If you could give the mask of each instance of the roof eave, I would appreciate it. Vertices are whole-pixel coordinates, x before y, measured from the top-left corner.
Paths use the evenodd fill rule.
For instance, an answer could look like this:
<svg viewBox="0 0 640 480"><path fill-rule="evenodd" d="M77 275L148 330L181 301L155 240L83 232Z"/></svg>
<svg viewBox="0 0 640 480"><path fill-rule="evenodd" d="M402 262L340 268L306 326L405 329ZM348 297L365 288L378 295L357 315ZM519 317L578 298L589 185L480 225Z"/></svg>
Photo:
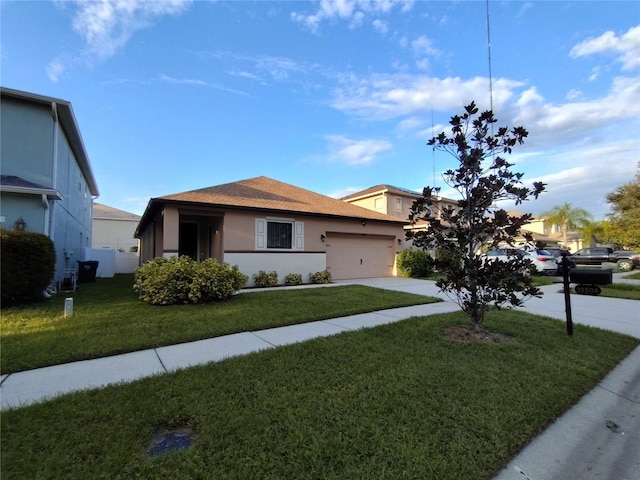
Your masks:
<svg viewBox="0 0 640 480"><path fill-rule="evenodd" d="M355 220L369 222L389 223L394 224L404 225L408 223L406 220L392 218L386 219L363 216L354 216L326 213L306 212L302 212L298 210L291 210L251 206L240 206L180 200L161 198L151 198L134 233L134 237L139 238L140 233L158 212L162 206L168 204L181 205L204 208L214 208L222 210L256 211L263 212L276 212L284 214L312 216L325 218Z"/></svg>
<svg viewBox="0 0 640 480"><path fill-rule="evenodd" d="M48 199L53 200L62 200L63 198L61 194L57 191L53 189L46 189L25 187L13 186L0 185L0 191L2 192L23 194L34 195L46 195Z"/></svg>

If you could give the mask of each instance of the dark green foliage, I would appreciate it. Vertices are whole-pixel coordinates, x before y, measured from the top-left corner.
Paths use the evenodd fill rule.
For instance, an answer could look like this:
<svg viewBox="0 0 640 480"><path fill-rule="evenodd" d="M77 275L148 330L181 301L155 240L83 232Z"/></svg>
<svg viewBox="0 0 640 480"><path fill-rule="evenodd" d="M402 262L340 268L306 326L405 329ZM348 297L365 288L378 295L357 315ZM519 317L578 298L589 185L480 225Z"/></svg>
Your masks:
<svg viewBox="0 0 640 480"><path fill-rule="evenodd" d="M481 249L505 243L511 245L523 226L530 222L531 215L512 216L506 211L495 206L499 201L510 200L518 205L532 196L536 198L544 189L544 183L534 182L532 190L522 185L523 174L510 171L511 164L499 155L510 154L514 145L523 143L528 134L524 127L500 127L494 136L492 126L497 121L490 110L480 113L472 101L462 116L451 117L451 133L442 132L427 143L435 148L448 153L459 161L458 169L444 171L444 182L458 192L461 198L456 207L447 206L437 215L439 188L425 187L422 196L414 202L410 215L410 222L427 221L429 229L408 232L407 236L415 246L428 250L437 248L441 254L431 263L445 277L436 283L446 293L468 314L476 328L481 329L485 314L492 305L520 306L527 297L540 295L540 291L525 273L533 268L530 261L515 256L507 262L484 262Z"/></svg>
<svg viewBox="0 0 640 480"><path fill-rule="evenodd" d="M278 285L278 275L276 271L269 272L263 271L265 270L260 270L259 272L253 275L254 283L256 287L262 287L260 288L269 287L274 287Z"/></svg>
<svg viewBox="0 0 640 480"><path fill-rule="evenodd" d="M299 274L291 273L285 276L285 285L289 286L293 286L302 284L302 276Z"/></svg>
<svg viewBox="0 0 640 480"><path fill-rule="evenodd" d="M330 272L327 270L323 270L325 271L317 272L309 274L309 282L313 284L324 284L331 283L332 280Z"/></svg>
<svg viewBox="0 0 640 480"><path fill-rule="evenodd" d="M610 236L614 243L629 249L640 249L640 164L634 180L618 188L606 196L607 201L611 207L610 221L611 225L610 232Z"/></svg>
<svg viewBox="0 0 640 480"><path fill-rule="evenodd" d="M42 299L42 293L51 282L54 276L56 258L54 245L51 239L45 235L32 232L5 230L1 230L1 302L3 307L14 305L27 304Z"/></svg>
<svg viewBox="0 0 640 480"><path fill-rule="evenodd" d="M433 273L433 269L430 262L431 258L424 250L409 249L405 249L397 256L397 267L402 276L414 278L422 278L427 277Z"/></svg>
<svg viewBox="0 0 640 480"><path fill-rule="evenodd" d="M238 267L223 263L222 264L211 258L201 262L197 262L187 256L168 258L156 258L136 270L134 288L138 293L141 300L157 305L167 305L185 303L195 303L224 300L231 297L235 293L246 285L247 277L239 271Z"/></svg>

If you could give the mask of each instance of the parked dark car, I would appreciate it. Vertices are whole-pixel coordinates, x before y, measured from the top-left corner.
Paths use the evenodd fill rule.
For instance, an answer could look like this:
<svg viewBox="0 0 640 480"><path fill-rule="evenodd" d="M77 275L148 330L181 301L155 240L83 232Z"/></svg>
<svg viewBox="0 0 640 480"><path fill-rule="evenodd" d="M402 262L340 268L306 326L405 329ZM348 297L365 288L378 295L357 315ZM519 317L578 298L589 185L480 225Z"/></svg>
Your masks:
<svg viewBox="0 0 640 480"><path fill-rule="evenodd" d="M622 271L629 271L640 265L640 253L631 251L621 250L614 251L610 248L606 247L593 247L582 249L573 254L574 259L577 265L600 265L605 262L616 263Z"/></svg>
<svg viewBox="0 0 640 480"><path fill-rule="evenodd" d="M632 270L640 265L640 252L631 251L623 250L617 250L612 253L616 257L616 261L621 271L628 271Z"/></svg>
<svg viewBox="0 0 640 480"><path fill-rule="evenodd" d="M616 263L616 258L613 254L613 249L606 247L592 247L588 248L584 248L579 250L573 254L576 265L600 265L607 262Z"/></svg>

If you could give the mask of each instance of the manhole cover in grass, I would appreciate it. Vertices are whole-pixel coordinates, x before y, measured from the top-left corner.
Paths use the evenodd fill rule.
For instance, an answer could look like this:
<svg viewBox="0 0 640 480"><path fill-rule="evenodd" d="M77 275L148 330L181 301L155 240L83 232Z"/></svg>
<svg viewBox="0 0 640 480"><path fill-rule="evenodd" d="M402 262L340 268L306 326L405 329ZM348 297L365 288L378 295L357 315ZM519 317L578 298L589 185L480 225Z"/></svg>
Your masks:
<svg viewBox="0 0 640 480"><path fill-rule="evenodd" d="M161 433L157 435L152 439L149 454L152 457L160 455L169 452L183 450L191 447L194 442L194 435L191 430L184 428Z"/></svg>

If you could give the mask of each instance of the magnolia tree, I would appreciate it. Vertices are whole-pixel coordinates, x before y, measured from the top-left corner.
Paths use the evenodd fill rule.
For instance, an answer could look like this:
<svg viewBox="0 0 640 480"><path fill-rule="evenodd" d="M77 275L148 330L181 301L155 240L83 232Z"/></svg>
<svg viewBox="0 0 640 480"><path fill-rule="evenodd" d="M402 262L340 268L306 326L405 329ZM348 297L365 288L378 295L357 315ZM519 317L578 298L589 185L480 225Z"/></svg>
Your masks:
<svg viewBox="0 0 640 480"><path fill-rule="evenodd" d="M437 282L438 287L452 298L470 318L476 330L482 330L486 311L492 306L519 306L530 296L540 296L540 290L534 286L528 273L534 271L531 261L517 255L509 256L508 261L488 261L481 255L485 249L505 244L513 245L515 236L523 233L519 230L532 219L530 213L514 217L496 206L498 201L511 200L517 205L532 197L536 198L544 189L544 184L535 181L532 188L525 187L521 181L523 174L510 171L512 165L499 155L511 154L513 146L522 143L529 133L522 127L501 127L493 134L492 126L496 121L491 110L479 113L473 101L462 116L455 115L450 121L451 129L449 133L442 132L427 143L436 149L449 153L459 161L458 169L445 171L443 177L446 184L457 191L461 197L456 206L447 206L437 212L439 188L425 187L421 197L413 203L410 215L412 225L425 222L426 229L413 228L407 235L416 247L428 250L437 249L438 255L429 262L445 277ZM524 235L531 242L530 235Z"/></svg>

